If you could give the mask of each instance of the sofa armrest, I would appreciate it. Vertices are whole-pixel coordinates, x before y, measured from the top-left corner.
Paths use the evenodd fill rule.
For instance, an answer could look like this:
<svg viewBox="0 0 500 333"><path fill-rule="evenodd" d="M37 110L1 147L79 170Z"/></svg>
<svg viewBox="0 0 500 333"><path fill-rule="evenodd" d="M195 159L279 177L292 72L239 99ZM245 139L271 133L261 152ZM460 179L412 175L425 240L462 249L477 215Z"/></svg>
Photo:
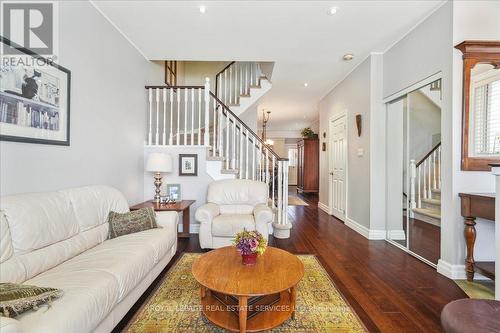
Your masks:
<svg viewBox="0 0 500 333"><path fill-rule="evenodd" d="M263 204L260 204L256 205L253 211L254 216L256 224L266 224L272 222L273 216L272 209L267 206L267 205Z"/></svg>
<svg viewBox="0 0 500 333"><path fill-rule="evenodd" d="M20 321L17 320L13 318L6 317L0 316L0 332L3 333L25 333L26 331L23 327Z"/></svg>
<svg viewBox="0 0 500 333"><path fill-rule="evenodd" d="M212 220L217 216L220 214L219 206L217 204L211 203L206 203L198 208L196 211L195 215L195 219L199 222L203 224L206 223L211 224Z"/></svg>
<svg viewBox="0 0 500 333"><path fill-rule="evenodd" d="M156 221L159 227L170 229L177 230L179 215L177 212L173 211L157 211L156 214Z"/></svg>

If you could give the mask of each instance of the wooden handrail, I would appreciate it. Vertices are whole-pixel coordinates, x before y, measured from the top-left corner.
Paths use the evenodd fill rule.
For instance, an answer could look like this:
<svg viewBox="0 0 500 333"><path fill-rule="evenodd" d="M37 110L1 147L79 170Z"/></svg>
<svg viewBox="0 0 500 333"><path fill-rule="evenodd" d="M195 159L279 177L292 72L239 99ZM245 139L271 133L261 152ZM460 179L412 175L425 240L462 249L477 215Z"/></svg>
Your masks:
<svg viewBox="0 0 500 333"><path fill-rule="evenodd" d="M271 153L273 155L277 158L278 161L287 161L290 159L280 157L277 153L272 150L268 145L264 143L260 137L254 132L237 116L213 93L210 90L210 95L215 99L217 103L225 109L227 113L228 113L242 125L246 130L248 132L262 144L262 146L266 147Z"/></svg>
<svg viewBox="0 0 500 333"><path fill-rule="evenodd" d="M236 62L234 61L232 61L220 71L216 74L215 79L215 94L217 97L218 93L218 86L219 76L223 73L231 66Z"/></svg>
<svg viewBox="0 0 500 333"><path fill-rule="evenodd" d="M424 161L425 160L436 150L441 146L441 142L440 142L434 146L417 164L416 162L416 167L419 167Z"/></svg>

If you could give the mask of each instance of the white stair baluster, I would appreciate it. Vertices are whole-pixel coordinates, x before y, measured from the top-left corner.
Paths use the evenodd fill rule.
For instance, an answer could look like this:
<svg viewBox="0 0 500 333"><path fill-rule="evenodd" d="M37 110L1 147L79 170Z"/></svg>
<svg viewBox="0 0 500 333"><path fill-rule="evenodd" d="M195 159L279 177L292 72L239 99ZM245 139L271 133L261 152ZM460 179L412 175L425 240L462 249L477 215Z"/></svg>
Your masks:
<svg viewBox="0 0 500 333"><path fill-rule="evenodd" d="M269 149L266 145L265 152L265 157L264 155L265 163L264 167L265 169L265 174L264 172L265 181L269 189L269 182L270 178L269 169L269 163L270 159L269 158Z"/></svg>
<svg viewBox="0 0 500 333"><path fill-rule="evenodd" d="M204 135L204 145L207 146L209 145L209 118L210 114L209 110L210 104L210 78L206 76L205 80L204 91L204 102L205 110L204 119L205 125L204 123L205 128Z"/></svg>
<svg viewBox="0 0 500 333"><path fill-rule="evenodd" d="M256 153L256 149L257 147L255 145L256 140L255 138L251 138L253 139L252 146L252 180L256 180L256 173L255 175L256 167L256 159L255 155Z"/></svg>
<svg viewBox="0 0 500 333"><path fill-rule="evenodd" d="M190 137L191 141L191 145L195 145L194 138L194 125L195 111L194 94L194 90L192 87L191 92L191 135ZM200 137L201 133L201 131L199 134Z"/></svg>
<svg viewBox="0 0 500 333"><path fill-rule="evenodd" d="M239 171L239 178L242 179L243 179L243 147L244 141L243 128L242 124L240 124L239 139L240 137L239 159L239 163L238 167Z"/></svg>
<svg viewBox="0 0 500 333"><path fill-rule="evenodd" d="M233 73L232 66L230 66L228 70L229 70L229 103L230 105L233 101L233 95L232 90L233 86L232 81L233 83Z"/></svg>
<svg viewBox="0 0 500 333"><path fill-rule="evenodd" d="M152 109L153 105L152 96L152 88L149 88L149 121L148 140L148 145L152 145Z"/></svg>
<svg viewBox="0 0 500 333"><path fill-rule="evenodd" d="M222 111L223 106L219 104L217 105L218 113L218 120L219 118L218 125L218 132L219 130L218 139L218 156L221 157L223 156L223 150L222 143L223 137L222 126L223 122Z"/></svg>
<svg viewBox="0 0 500 333"><path fill-rule="evenodd" d="M417 204L417 208L421 208L421 200L422 196L421 185L422 178L421 180L421 168L420 165L417 169L418 173L417 174L417 185L418 189Z"/></svg>
<svg viewBox="0 0 500 333"><path fill-rule="evenodd" d="M163 88L163 118L162 145L166 145L167 144L166 139L166 131L167 123L166 125L167 117L167 89L165 88Z"/></svg>
<svg viewBox="0 0 500 333"><path fill-rule="evenodd" d="M155 141L155 145L159 145L159 128L160 118L159 120L160 112L160 89L158 88L156 88L156 124Z"/></svg>
<svg viewBox="0 0 500 333"><path fill-rule="evenodd" d="M432 193L431 176L431 161L430 157L429 156L427 160L428 164L427 162L428 171L427 169L428 175L427 173L428 179L428 194L427 198L431 199L432 197Z"/></svg>
<svg viewBox="0 0 500 333"><path fill-rule="evenodd" d="M226 132L225 149L226 169L230 169L230 163L229 148L230 136L229 138L230 132L230 115L227 111L226 116L226 121L225 128Z"/></svg>
<svg viewBox="0 0 500 333"><path fill-rule="evenodd" d="M187 145L187 132L188 108L188 89L184 89L184 139L183 144L186 145Z"/></svg>
<svg viewBox="0 0 500 333"><path fill-rule="evenodd" d="M272 207L275 208L275 172L276 158L274 154L273 153L272 160L272 174L271 178L272 186L271 193L272 191Z"/></svg>
<svg viewBox="0 0 500 333"><path fill-rule="evenodd" d="M277 211L278 215L277 219L277 223L280 224L282 223L282 215L283 199L282 190L281 190L283 186L283 161L279 161L278 166L278 200Z"/></svg>
<svg viewBox="0 0 500 333"><path fill-rule="evenodd" d="M224 97L223 101L226 105L228 104L227 89L228 84L227 79L227 75L228 71L226 69L224 72Z"/></svg>
<svg viewBox="0 0 500 333"><path fill-rule="evenodd" d="M232 159L231 161L232 169L236 169L236 153L237 149L236 140L236 120L233 116L232 131Z"/></svg>
<svg viewBox="0 0 500 333"><path fill-rule="evenodd" d="M427 199L427 178L426 174L427 168L426 169L427 160L423 160L425 161L420 165L422 165L422 169L423 183L423 198L426 199Z"/></svg>
<svg viewBox="0 0 500 333"><path fill-rule="evenodd" d="M214 99L212 99L213 111L213 125L212 123L213 129L212 148L212 156L214 157L216 156L217 142L217 119L216 100Z"/></svg>
<svg viewBox="0 0 500 333"><path fill-rule="evenodd" d="M416 167L415 160L411 159L413 160L410 160L410 208L412 209L416 208L415 188L416 172ZM412 216L412 212L410 212L410 216Z"/></svg>
<svg viewBox="0 0 500 333"><path fill-rule="evenodd" d="M245 179L249 179L249 146L250 138L250 134L247 129L246 132L246 138L245 142L246 146L245 151Z"/></svg>
<svg viewBox="0 0 500 333"><path fill-rule="evenodd" d="M173 106L173 89L170 89L170 126L169 141L169 145L173 145L173 111L174 113Z"/></svg>
<svg viewBox="0 0 500 333"><path fill-rule="evenodd" d="M202 89L198 89L198 145L201 145L201 140L202 134L201 136L202 126L201 122L202 116L202 100L201 95Z"/></svg>
<svg viewBox="0 0 500 333"><path fill-rule="evenodd" d="M439 175L438 178L438 189L441 189L441 159L442 161L441 154L441 146L439 146L438 151L438 159L439 163L438 170Z"/></svg>
<svg viewBox="0 0 500 333"><path fill-rule="evenodd" d="M176 92L177 96L177 124L176 141L176 145L180 145L180 123L181 111L180 112L181 105L181 90L179 89L178 88Z"/></svg>
<svg viewBox="0 0 500 333"><path fill-rule="evenodd" d="M436 155L437 151L436 150L432 153L433 167L433 189L436 189L437 187L437 183L436 172L437 168L436 163Z"/></svg>

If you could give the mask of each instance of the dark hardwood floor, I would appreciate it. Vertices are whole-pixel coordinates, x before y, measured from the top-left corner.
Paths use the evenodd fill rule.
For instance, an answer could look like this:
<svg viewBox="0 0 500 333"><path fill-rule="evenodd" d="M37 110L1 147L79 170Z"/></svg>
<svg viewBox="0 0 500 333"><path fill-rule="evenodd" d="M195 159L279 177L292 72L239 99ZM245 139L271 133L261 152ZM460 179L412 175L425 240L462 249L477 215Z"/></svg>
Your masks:
<svg viewBox="0 0 500 333"><path fill-rule="evenodd" d="M323 265L340 291L356 312L370 332L440 332L440 313L445 304L453 300L467 297L461 289L451 280L437 273L436 270L385 241L369 241L336 219L317 209L317 195L299 195L310 206L290 206L288 211L293 227L290 238L285 240L270 238L269 244L297 254L315 254ZM188 239L179 239L177 255L115 329L114 332L120 332L173 263L182 252L201 252L197 235L193 235Z"/></svg>

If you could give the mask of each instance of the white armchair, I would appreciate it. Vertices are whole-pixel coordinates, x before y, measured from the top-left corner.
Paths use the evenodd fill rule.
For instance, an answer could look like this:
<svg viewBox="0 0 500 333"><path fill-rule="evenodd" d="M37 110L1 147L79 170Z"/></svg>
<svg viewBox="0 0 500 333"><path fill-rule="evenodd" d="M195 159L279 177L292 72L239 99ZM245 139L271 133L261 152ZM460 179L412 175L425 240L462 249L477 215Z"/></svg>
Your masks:
<svg viewBox="0 0 500 333"><path fill-rule="evenodd" d="M257 181L247 180L232 180L226 180L214 181L208 186L207 203L199 207L196 211L195 218L200 224L199 237L201 248L210 248L212 249L230 245L236 233L244 229L251 230L258 230L267 240L270 229L270 224L273 219L273 214L271 209L267 206L268 196L268 189L265 183Z"/></svg>

